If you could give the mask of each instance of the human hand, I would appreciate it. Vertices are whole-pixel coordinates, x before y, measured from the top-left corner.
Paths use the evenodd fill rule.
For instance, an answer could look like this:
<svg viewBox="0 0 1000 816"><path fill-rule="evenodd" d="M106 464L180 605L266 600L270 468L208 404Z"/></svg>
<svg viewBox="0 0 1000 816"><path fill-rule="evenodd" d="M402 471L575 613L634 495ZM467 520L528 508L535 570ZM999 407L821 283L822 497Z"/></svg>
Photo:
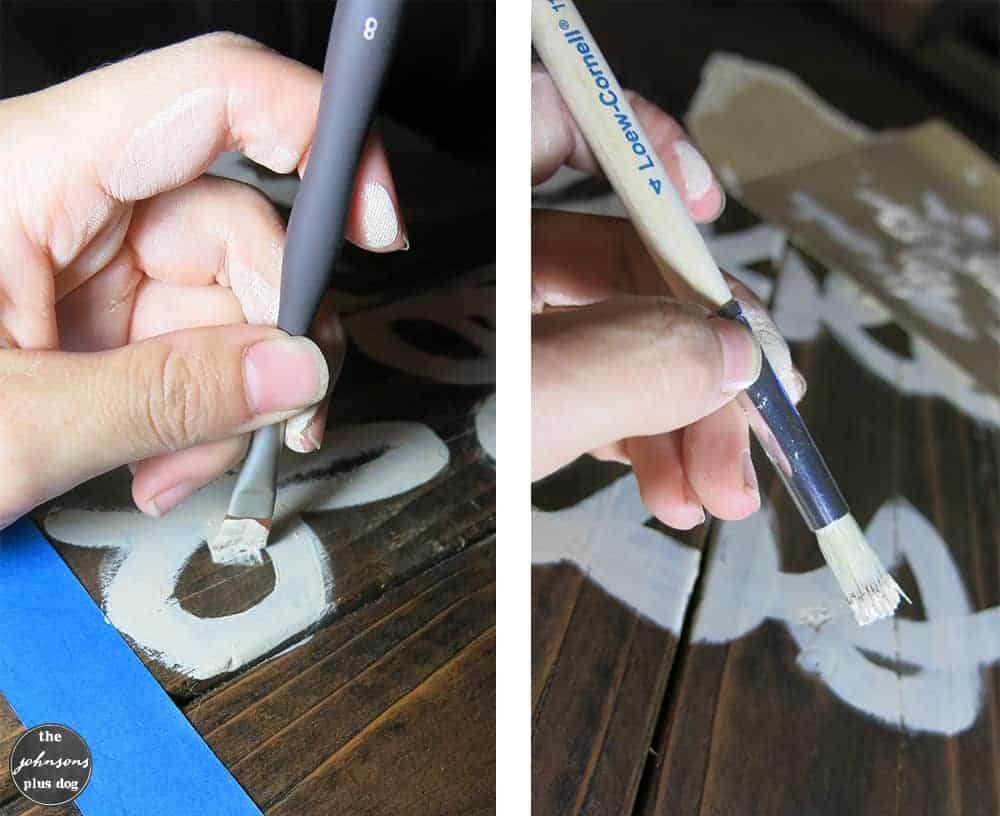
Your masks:
<svg viewBox="0 0 1000 816"><path fill-rule="evenodd" d="M533 478L541 478L588 451L598 458L631 463L648 510L669 526L686 530L704 521L704 509L723 519L740 519L759 509L760 497L750 453L748 422L733 397L758 377L761 346L735 322L711 317L705 309L676 301L629 221L572 213L535 211L532 229L532 364ZM657 107L632 93L629 100L693 218L700 223L715 220L725 203L721 188L678 124ZM533 183L547 179L564 163L589 172L599 172L596 161L544 69L535 67L532 87ZM796 401L804 394L805 382L792 366L786 345L754 296L730 278L730 285L765 341L768 358Z"/></svg>
<svg viewBox="0 0 1000 816"><path fill-rule="evenodd" d="M325 396L337 378L345 349L344 333L328 299L313 326L316 343L275 330L284 234L282 223L264 196L247 185L203 175L221 151L236 150L278 174L304 170L313 134L321 84L319 73L238 35L215 33L91 72L41 92L0 103L0 297L0 474L0 528L31 508L87 479L125 463L134 463L133 496L139 509L157 516L241 460L251 430L286 419L286 445L303 453L319 446L325 423ZM401 249L406 241L386 156L374 133L362 152L346 237L367 250L383 252Z"/></svg>

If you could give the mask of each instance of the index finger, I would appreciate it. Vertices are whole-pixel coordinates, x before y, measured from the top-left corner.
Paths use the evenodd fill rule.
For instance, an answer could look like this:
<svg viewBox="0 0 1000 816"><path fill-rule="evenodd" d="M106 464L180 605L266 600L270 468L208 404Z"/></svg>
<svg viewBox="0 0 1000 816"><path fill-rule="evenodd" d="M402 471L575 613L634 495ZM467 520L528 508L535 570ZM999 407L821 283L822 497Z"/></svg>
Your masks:
<svg viewBox="0 0 1000 816"><path fill-rule="evenodd" d="M216 33L196 38L96 70L24 99L31 142L51 161L37 163L28 187L41 192L43 202L91 203L87 217L94 217L93 196L80 191L100 192L115 202L135 202L181 186L203 174L222 151L238 151L277 174L303 170L314 135L321 85L321 73L238 34ZM359 164L360 189L369 179L385 192L383 198L398 216L395 193L381 141L371 137ZM350 239L363 247L383 250L401 247L405 240L404 233L371 243L356 216L349 225Z"/></svg>
<svg viewBox="0 0 1000 816"><path fill-rule="evenodd" d="M631 90L625 94L643 128L653 142L652 146L694 220L698 222L710 222L720 215L724 206L724 195L722 189L708 165L679 124L659 107ZM537 63L532 68L532 183L537 184L552 176L563 164L594 175L602 173L584 137L546 70Z"/></svg>

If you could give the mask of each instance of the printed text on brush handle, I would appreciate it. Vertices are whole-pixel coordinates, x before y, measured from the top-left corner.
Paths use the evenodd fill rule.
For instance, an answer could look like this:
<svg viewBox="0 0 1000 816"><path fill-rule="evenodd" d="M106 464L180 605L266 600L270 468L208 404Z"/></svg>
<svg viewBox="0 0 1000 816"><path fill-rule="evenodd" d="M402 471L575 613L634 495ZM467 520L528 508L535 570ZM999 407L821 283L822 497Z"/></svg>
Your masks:
<svg viewBox="0 0 1000 816"><path fill-rule="evenodd" d="M556 24L560 30L567 47L577 50L581 60L594 80L597 99L615 121L624 141L636 158L635 167L636 172L643 176L656 195L660 195L664 181L658 177L659 169L653 158L654 153L643 141L626 113L622 112L619 102L621 90L610 71L605 72L582 32L574 27L568 20L558 17L560 11L566 8L565 4L550 0L550 6L556 17Z"/></svg>

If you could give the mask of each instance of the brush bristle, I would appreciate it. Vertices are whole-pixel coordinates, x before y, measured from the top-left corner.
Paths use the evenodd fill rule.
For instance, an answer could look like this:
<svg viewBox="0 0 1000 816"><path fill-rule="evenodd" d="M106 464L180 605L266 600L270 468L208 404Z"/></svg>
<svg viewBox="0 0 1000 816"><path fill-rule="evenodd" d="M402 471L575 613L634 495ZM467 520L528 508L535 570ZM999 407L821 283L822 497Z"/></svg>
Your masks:
<svg viewBox="0 0 1000 816"><path fill-rule="evenodd" d="M857 623L863 626L893 614L897 607L901 597L909 600L892 577L885 569L875 552L871 549L853 515L848 514L815 532L821 551L846 597Z"/></svg>
<svg viewBox="0 0 1000 816"><path fill-rule="evenodd" d="M263 562L262 550L267 544L270 525L259 519L253 518L235 518L227 516L222 523L216 536L209 544L212 561L218 564L231 563L258 564Z"/></svg>

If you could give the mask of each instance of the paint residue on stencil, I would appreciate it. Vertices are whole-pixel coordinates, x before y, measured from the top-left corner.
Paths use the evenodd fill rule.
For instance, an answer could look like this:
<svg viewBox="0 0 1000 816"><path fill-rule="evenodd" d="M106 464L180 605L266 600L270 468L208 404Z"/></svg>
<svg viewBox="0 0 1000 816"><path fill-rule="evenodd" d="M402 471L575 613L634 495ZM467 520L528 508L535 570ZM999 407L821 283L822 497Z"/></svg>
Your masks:
<svg viewBox="0 0 1000 816"><path fill-rule="evenodd" d="M835 271L828 274L822 285L818 283L800 255L793 250L788 253L783 264L772 310L776 324L786 339L799 342L813 340L824 327L863 366L902 394L938 397L945 400L970 417L993 424L1000 424L1000 400L978 388L973 378L943 355L929 342L916 335L910 337L911 357L900 356L877 340L866 330L891 323L893 318L876 300L863 293L852 280Z"/></svg>
<svg viewBox="0 0 1000 816"><path fill-rule="evenodd" d="M75 509L50 512L43 527L50 536L71 545L110 550L101 570L101 596L106 617L144 652L174 670L195 679L205 679L239 668L263 656L324 618L335 606L335 574L320 540L301 516L302 512L329 510L360 505L396 496L426 483L446 467L450 457L446 444L428 427L413 422L339 426L328 431L322 451L306 456L287 454L282 457L273 539L266 552L274 573L274 588L267 596L242 613L202 619L183 608L176 595L178 582L192 556L216 536L236 478L230 475L216 481L189 499L180 510L157 520L135 512L109 512ZM380 451L376 458L334 475L326 475L340 462L351 462L372 451Z"/></svg>
<svg viewBox="0 0 1000 816"><path fill-rule="evenodd" d="M859 258L865 269L872 273L888 294L906 302L914 313L943 330L967 340L974 340L978 333L965 311L959 296L960 278L972 280L994 300L1000 287L1000 254L997 250L995 234L987 219L979 213L954 213L937 193L928 190L922 194L919 207L900 203L881 193L862 187L854 195L873 210L873 223L882 233L895 241L899 248L887 251L875 235L856 229L809 194L799 191L790 194L795 219L816 223L834 241Z"/></svg>

